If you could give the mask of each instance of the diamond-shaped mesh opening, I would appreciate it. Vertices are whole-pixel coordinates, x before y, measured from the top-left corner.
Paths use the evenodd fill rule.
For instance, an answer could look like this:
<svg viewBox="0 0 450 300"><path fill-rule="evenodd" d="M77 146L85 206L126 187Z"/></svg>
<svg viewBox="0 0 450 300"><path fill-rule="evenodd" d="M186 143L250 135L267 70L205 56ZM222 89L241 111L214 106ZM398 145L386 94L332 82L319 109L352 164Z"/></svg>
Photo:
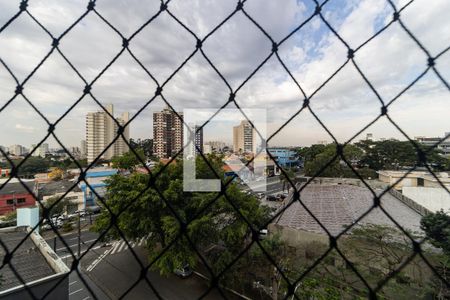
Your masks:
<svg viewBox="0 0 450 300"><path fill-rule="evenodd" d="M82 276L99 276L124 268L133 276L118 276L119 286L103 278L114 298L149 296L159 298L338 298L448 297L448 248L435 237L445 240L450 221L443 214L433 237L426 237L420 222L435 215L399 191L418 170L428 172L426 179L448 197L448 177L442 174L450 165L441 152L447 149L448 134L424 146L414 139L410 124L403 120L402 106L409 105L421 109L422 116L413 117L426 131L449 105L441 99L448 97L448 27L442 13L446 7L387 1L348 3L337 1L285 3L277 19L278 5L241 0L234 6L165 1L143 8L141 3L117 4L120 15L114 7L91 0L84 9L72 3L59 11L43 2L21 0L18 9L5 2L0 19L0 77L2 81L0 115L6 134L15 135L15 129L34 143L27 155L20 147L0 148L2 169L0 191L5 192L14 184L13 198L5 201L15 207L27 200L18 194L23 192L40 208L39 222L11 245L5 230L0 232L0 243L3 259L0 269L0 287L30 283L35 276L22 267L29 253L36 252L37 242L30 240L39 225L47 243L69 268L43 292L25 284L24 292L33 299L52 298L52 293L78 275L81 287L68 296L85 289L88 297L97 298L95 287ZM225 178L222 160L197 146L197 178L220 179L219 192L183 192L183 147L175 147L163 163L151 163L153 148L148 142L129 140L129 128L145 129L144 123L151 123L153 107L164 105L175 121L183 126L182 108L215 107L218 114L225 108L237 108L246 120L245 107L262 105L253 99L267 97L269 122L274 121L267 142L275 147L281 134L292 133L301 141L301 124L309 122L330 144L301 149L296 154L304 159L303 175L298 168L287 167L269 148L266 153L278 178L269 182L266 194L253 193L233 177ZM72 125L93 109L102 113L115 128L109 141L85 161L65 132L82 132L84 128ZM388 124L390 133L404 141L384 143L356 139ZM383 167L406 170L385 184L373 180ZM110 161L116 169L104 181L97 179L97 167ZM48 167L43 162L50 143L61 148ZM26 177L53 167L35 188ZM359 118L356 126L345 126L338 114ZM46 180L60 189L49 198L43 188ZM107 103L115 103L118 111L131 111L131 116L118 118ZM110 157L118 145L130 151L122 157ZM180 276L195 286L191 293L183 294L184 284ZM414 21L418 15L434 21L428 24ZM277 114L274 108L293 102L293 110L280 107ZM425 102L418 95L425 90L430 100ZM49 73L57 73L58 81L45 76ZM263 81L271 76L274 85ZM215 89L216 102L209 98ZM216 114L203 125L206 129ZM353 15L343 23L344 14ZM14 43L25 36L27 42ZM250 167L254 157L245 161ZM443 117L439 125L447 125ZM93 217L94 210L102 211Z"/></svg>

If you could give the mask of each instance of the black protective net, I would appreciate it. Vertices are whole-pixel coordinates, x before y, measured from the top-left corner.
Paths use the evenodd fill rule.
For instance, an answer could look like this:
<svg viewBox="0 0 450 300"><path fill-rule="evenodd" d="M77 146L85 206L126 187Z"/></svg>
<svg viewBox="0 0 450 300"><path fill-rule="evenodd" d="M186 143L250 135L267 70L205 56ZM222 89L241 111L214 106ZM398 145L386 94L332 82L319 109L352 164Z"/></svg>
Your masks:
<svg viewBox="0 0 450 300"><path fill-rule="evenodd" d="M402 13L414 1L410 1L400 8L391 1L387 1L392 10L392 19L357 47L351 48L344 38L340 36L321 11L333 0L322 2L311 0L316 7L313 13L282 39L276 41L246 10L246 0L237 2L235 10L203 37L198 36L171 11L171 1L161 1L160 10L139 27L132 35L124 36L114 25L114 21L103 16L101 11L96 9L96 1L89 1L85 12L59 36L54 36L28 9L28 0L20 2L17 13L0 27L0 40L4 30L13 27L19 18L29 18L47 34L51 42L47 53L23 80L19 81L10 66L15 61L5 62L0 56L0 62L15 82L16 88L0 109L0 114L20 96L27 102L48 126L47 134L22 161L16 165L4 150L0 150L11 166L10 179L17 178L29 193L34 193L21 179L19 171L28 158L49 138L53 138L81 170L79 177L59 200L63 198L82 181L96 194L95 190L86 179L86 174L117 139L123 139L149 174L148 185L131 199L125 199L120 211L114 211L108 207L108 200L97 194L98 200L109 213L110 221L96 242L92 243L82 255L78 256L61 236L59 229L52 225L52 230L72 257L71 273L76 271L93 298L97 298L94 292L84 280L78 267L80 260L105 238L109 231L113 230L124 240L141 268L140 277L119 298L125 298L140 282L145 281L158 298L162 298L157 288L145 274L180 239L184 239L197 254L210 275L210 286L200 298L205 298L214 288L225 298L229 297L221 281L233 267L255 247L262 252L266 264L270 264L269 272L273 272L283 283L284 291L278 295L285 298L316 298L308 290L327 290L323 286L315 284L309 276L315 272L320 275L331 252L340 259L350 277L357 283L342 289L347 298L366 296L372 298L387 297L379 294L388 282L408 266L420 259L424 268L429 268L442 285L448 287L447 277L427 258L422 249L425 239L418 240L400 225L383 206L382 196L390 192L395 184L389 186L381 192L377 191L360 175L351 162L344 154L344 147L354 142L355 138L380 119L386 119L413 145L417 155L416 165L411 167L396 183L407 177L419 165L424 166L444 190L448 190L427 160L427 155L446 140L448 135L425 150L401 128L389 114L390 106L427 74L434 73L442 84L450 91L450 85L437 69L439 58L449 51L449 46L434 57L402 21ZM164 88L174 77L195 56L202 56L227 87L230 94L218 111L231 106L241 109L236 97L249 80L272 58L276 59L295 84L302 95L303 106L267 139L268 144L287 125L308 110L335 143L335 156L301 186L274 160L293 191L292 198L264 224L254 224L251 219L243 214L227 193L232 181L222 182L221 189L195 216L188 219L180 215L180 210L170 202L156 183L158 178L165 173L170 163L153 173L124 136L124 129L138 117L155 99L160 98L183 121L164 94ZM356 70L379 101L379 114L344 143L340 143L311 107L315 95L349 64ZM391 99L384 99L354 59L365 46L394 24L398 24L424 54L423 71ZM338 234L332 234L302 201L302 192L337 159L344 163L371 193L373 202L372 206ZM393 222L410 246L411 252L401 259L397 265L378 280L368 279L352 259L347 258L348 251L343 251L340 245L341 238L349 232L374 209L378 209ZM346 60L308 96L277 51L291 38L313 20L318 20L328 28L347 50ZM247 18L272 44L272 49L250 74L234 89L202 48L220 28L237 15ZM318 224L329 241L329 247L325 249L307 265L294 270L284 268L281 257L273 257L275 253L263 245L259 237L260 230L277 221L295 203L299 203L313 220ZM188 233L191 224L220 199L228 203L248 226L250 237L244 248L239 250L237 256L228 260L220 272L215 272ZM158 194L162 202L178 221L178 231L167 245L146 264L139 260L127 236L117 224L120 217L131 205L146 193L149 189ZM54 132L63 119L88 95L117 123L117 134L112 142L87 168L83 168ZM119 123L101 103L93 92L93 86L118 59L125 51L129 54L157 87L152 98L148 100L126 124ZM179 66L163 81L158 81L152 73L129 47L144 28L151 27L153 22L163 15L169 16L195 39L191 52ZM55 52L59 53L67 64L85 84L77 100L52 124L26 94L27 83ZM88 81L63 52L60 47L68 33L78 26L88 15L95 16L115 32L122 40L122 47L117 49L117 53L93 79ZM11 261L17 250L25 240L14 249L8 249L0 237L0 242L6 254L3 258L1 268L9 266L20 281L25 282ZM51 207L47 208L38 200L43 215L40 224L46 219L51 223L49 213ZM202 160L214 171L206 156L201 153ZM31 288L26 288L32 298L37 298ZM182 148L171 160L182 157ZM337 283L341 287L347 285L344 281ZM1 189L8 184L9 180L2 184ZM267 155L272 158L272 154L267 151ZM333 285L328 281L322 284ZM70 275L66 274L61 281Z"/></svg>

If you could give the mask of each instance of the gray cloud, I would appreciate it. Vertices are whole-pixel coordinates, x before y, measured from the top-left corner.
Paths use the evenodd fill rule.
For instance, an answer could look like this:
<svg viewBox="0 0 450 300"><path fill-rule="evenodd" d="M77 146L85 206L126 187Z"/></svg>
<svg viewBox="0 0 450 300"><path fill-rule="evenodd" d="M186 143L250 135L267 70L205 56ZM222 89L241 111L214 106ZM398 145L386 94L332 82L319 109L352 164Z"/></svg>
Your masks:
<svg viewBox="0 0 450 300"><path fill-rule="evenodd" d="M384 99L390 100L426 67L426 56L404 32L397 23L387 30L356 53L355 60ZM350 63L311 100L312 109L343 139L349 137L379 112L379 101ZM308 96L346 60L347 50L337 38L316 17L282 46L278 52ZM272 44L240 11L205 42L202 49L235 89L270 52ZM195 48L196 39L165 12L136 36L130 43L131 50L161 84ZM269 134L274 131L296 111L301 107L303 96L276 59L272 58L239 92L236 99L244 107L269 109ZM121 49L122 39L97 16L91 13L61 40L60 49L88 81L92 80ZM393 108L411 135L438 135L450 129L448 92L435 76L427 76L415 88L401 98ZM56 51L49 58L26 85L24 91L33 103L53 122L81 96L84 84ZM164 96L179 110L186 108L218 108L226 102L229 91L221 79L198 52L164 88ZM129 111L132 115L153 96L156 86L126 51L103 75L94 85L92 91L101 103L114 103L116 112ZM21 81L51 48L51 38L24 13L0 35L0 56ZM393 13L385 0L337 1L322 13L351 46L355 47L372 35L375 29L389 21ZM446 0L435 1L431 4L418 0L402 12L401 18L431 53L436 54L449 45L450 23L444 11L450 11L450 4ZM313 12L313 6L306 2L292 0L278 1L260 1L248 0L245 5L246 11L278 42ZM201 39L235 9L235 1L173 1L169 5L169 10ZM99 1L95 8L127 38L159 10L159 2L121 1ZM87 1L30 1L29 10L55 37L60 34L86 10ZM45 124L21 98L0 114L0 122L10 129L0 133L2 144L20 143L28 146L41 135L31 137L16 127L32 128L45 134ZM302 114L285 128L275 142L281 144L309 144L328 137L307 112ZM84 133L84 117L87 112L100 108L88 96L61 123L57 131L66 145L77 145ZM151 113L164 105L159 98L139 116L131 126L132 137L151 137ZM0 65L0 106L14 94L15 84L4 68ZM1 4L0 24L4 24L18 9L18 3L4 0ZM450 79L450 53L438 58L438 68L446 79ZM414 125L418 110L430 112L426 126ZM387 124L371 128L380 136L390 134L399 137ZM431 98L441 109L423 107Z"/></svg>

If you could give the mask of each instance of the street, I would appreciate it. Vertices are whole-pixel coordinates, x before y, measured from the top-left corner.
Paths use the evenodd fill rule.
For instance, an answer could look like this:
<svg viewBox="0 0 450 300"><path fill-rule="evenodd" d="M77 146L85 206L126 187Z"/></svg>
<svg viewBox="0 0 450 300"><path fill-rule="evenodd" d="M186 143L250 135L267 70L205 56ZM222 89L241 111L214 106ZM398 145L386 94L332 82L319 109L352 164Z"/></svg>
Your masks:
<svg viewBox="0 0 450 300"><path fill-rule="evenodd" d="M104 247L102 242L97 243L86 253L87 248L96 241L99 235L83 229L80 237L82 258L79 268L83 278L95 294L98 299L117 299L122 295L134 284L141 274L141 267L124 241L114 241ZM149 270L146 275L147 280L153 285L161 297L165 299L198 299L208 288L208 282L202 278L194 274L188 278L182 279L174 275L166 277L160 275L158 271ZM86 300L94 298L76 272L72 272L69 277L69 300ZM124 298L129 299L159 299L155 294L145 280L141 280ZM70 268L72 261L72 256L61 241L57 238L47 237L46 241L53 249L55 245L56 252ZM146 251L144 247L145 238L135 241L130 241L130 245L137 255L139 260L144 266L148 264ZM77 256L78 244L78 232L76 231L61 236ZM217 290L212 290L204 299L224 299ZM227 293L227 298L232 299L236 297Z"/></svg>
<svg viewBox="0 0 450 300"><path fill-rule="evenodd" d="M84 264L87 264L95 259L100 255L100 251L102 247L102 243L98 242L86 253L88 247L94 243L99 236L97 233L90 232L86 228L81 231L80 240L80 247L82 256L85 252L85 255L81 261L79 269L83 279L87 283L98 299L105 300L110 299L102 290L95 285L89 277L82 273L82 268ZM72 272L69 276L69 300L83 300L94 299L77 272ZM72 255L61 240L57 237L52 237L50 231L46 235L46 241L55 251L57 255L61 258L70 269L73 259ZM78 248L78 232L74 231L66 234L62 234L62 238L69 247L75 256L77 256Z"/></svg>
<svg viewBox="0 0 450 300"><path fill-rule="evenodd" d="M124 299L158 299L151 287L145 280L140 280L139 283L130 290L129 289L139 278L141 274L141 266L129 250L106 256L88 275L112 298L118 298L128 292ZM153 286L162 299L198 299L208 288L208 282L194 274L187 278L183 279L171 274L167 277L162 276L156 271L149 270L146 274L146 278ZM148 264L147 259L147 251L142 247L136 247L134 250L140 263L145 266ZM224 299L216 289L214 289L203 299ZM233 299L233 295L231 295L227 292L227 298Z"/></svg>
<svg viewBox="0 0 450 300"><path fill-rule="evenodd" d="M72 272L69 277L69 300L83 300L94 299L82 279L87 283L97 299L116 299L126 294L125 299L159 299L148 282L149 281L160 297L167 299L198 299L208 288L208 281L204 279L200 273L194 274L187 278L182 279L174 275L161 276L158 271L149 270L146 274L146 280L136 281L140 278L142 267L148 264L146 251L144 247L147 236L135 241L129 241L129 245L123 240L113 241L107 244L97 241L99 234L89 231L86 219L81 228L79 239L77 229L71 232L62 234L62 238L76 257L80 240L80 252L83 257L80 263L79 268L82 278L76 272ZM72 255L64 243L50 231L43 233L47 242L55 251L70 268L73 259ZM282 192L283 186L278 176L268 178L266 195L275 195ZM213 289L204 299L219 299L223 298L217 289ZM263 204L278 208L282 203L269 201L262 198ZM239 298L235 295L227 292L227 298ZM130 246L139 260L130 252ZM249 190L246 186L242 186L242 190ZM136 286L129 290L134 285Z"/></svg>

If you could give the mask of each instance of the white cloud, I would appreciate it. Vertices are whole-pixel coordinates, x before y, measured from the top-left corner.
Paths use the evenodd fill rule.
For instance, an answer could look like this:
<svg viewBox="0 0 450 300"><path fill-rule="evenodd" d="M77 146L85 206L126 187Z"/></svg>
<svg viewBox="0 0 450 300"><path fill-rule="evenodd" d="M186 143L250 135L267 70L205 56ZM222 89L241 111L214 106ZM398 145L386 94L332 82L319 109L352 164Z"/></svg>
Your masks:
<svg viewBox="0 0 450 300"><path fill-rule="evenodd" d="M389 101L425 68L427 57L396 22L383 33L355 53L355 61L385 101ZM351 63L311 99L311 107L340 139L347 139L378 113L380 103ZM347 58L347 49L317 16L280 47L280 55L306 93L310 96ZM242 13L238 13L204 42L203 50L235 90L271 51L271 42ZM164 82L195 48L195 38L164 11L159 17L140 32L130 43L130 48L143 64L160 83ZM269 108L269 133L274 131L302 106L303 95L273 56L238 93L236 98L241 106ZM122 39L97 16L91 13L61 40L60 49L88 81L92 80L121 49ZM439 135L450 129L450 117L448 113L449 93L434 76L426 76L414 90L401 97L392 110L412 135ZM24 93L54 123L82 94L84 84L58 53L53 53L25 86ZM198 52L165 86L163 93L176 109L191 108L218 108L227 101L229 90L221 79ZM133 115L154 93L156 85L126 51L94 84L93 93L101 103L114 103L117 112L130 111ZM362 1L331 1L323 7L323 15L351 47L355 48L374 34L375 30L392 18L392 10L385 0L366 0ZM51 38L24 13L0 34L0 58L6 62L19 80L23 80L51 48ZM434 56L450 44L450 21L445 12L450 10L450 3L444 0L434 1L416 0L400 14L405 24ZM278 42L313 12L314 7L311 3L292 0L276 1L262 1L248 0L243 8ZM175 0L169 3L169 10L201 39L235 9L236 2L231 1L195 0L185 1ZM127 38L159 9L159 2L122 1L99 1L95 8ZM23 134L25 128L33 128L44 136L47 126L25 101L21 99L0 113L0 123L18 125L0 133L0 139L6 144L29 144L30 135ZM87 3L72 1L30 1L29 10L56 37L86 10ZM314 120L302 113L275 139L278 144L309 144L328 137ZM78 145L84 134L84 117L86 112L99 109L93 100L87 97L70 113L57 129L58 135L68 145ZM150 137L152 132L151 111L162 108L162 100L157 100L132 124L131 135L135 137ZM0 106L13 96L16 83L0 64ZM0 27L18 10L18 4L3 0L0 5ZM437 67L445 78L450 79L450 54L445 54L437 62ZM373 129L380 135L402 137L387 124Z"/></svg>
<svg viewBox="0 0 450 300"><path fill-rule="evenodd" d="M26 132L27 133L31 133L35 131L34 127L30 126L22 125L24 124L17 123L15 126L16 129L20 131Z"/></svg>

